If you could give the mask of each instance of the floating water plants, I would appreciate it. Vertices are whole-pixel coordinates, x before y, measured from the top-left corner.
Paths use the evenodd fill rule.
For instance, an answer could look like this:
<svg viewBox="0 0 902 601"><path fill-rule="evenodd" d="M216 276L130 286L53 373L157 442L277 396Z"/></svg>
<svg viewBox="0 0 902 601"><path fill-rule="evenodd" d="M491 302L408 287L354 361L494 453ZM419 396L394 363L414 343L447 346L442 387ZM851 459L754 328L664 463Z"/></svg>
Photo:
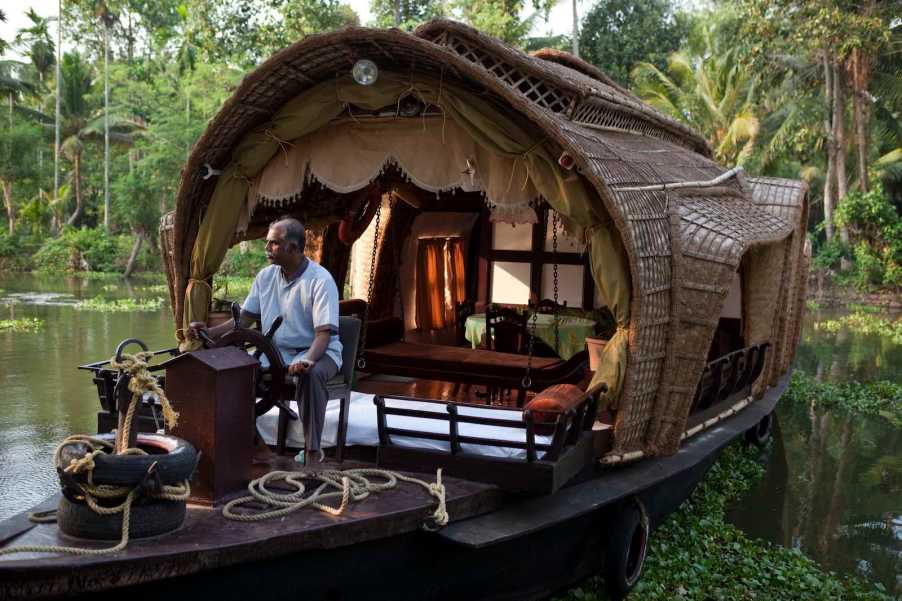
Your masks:
<svg viewBox="0 0 902 601"><path fill-rule="evenodd" d="M94 298L81 301L75 305L76 309L83 310L105 312L158 311L162 306L165 300L161 297L157 297L142 299L106 299L100 296Z"/></svg>
<svg viewBox="0 0 902 601"><path fill-rule="evenodd" d="M44 321L37 318L22 318L18 319L0 320L0 332L12 331L17 332L33 332L42 329L44 325Z"/></svg>

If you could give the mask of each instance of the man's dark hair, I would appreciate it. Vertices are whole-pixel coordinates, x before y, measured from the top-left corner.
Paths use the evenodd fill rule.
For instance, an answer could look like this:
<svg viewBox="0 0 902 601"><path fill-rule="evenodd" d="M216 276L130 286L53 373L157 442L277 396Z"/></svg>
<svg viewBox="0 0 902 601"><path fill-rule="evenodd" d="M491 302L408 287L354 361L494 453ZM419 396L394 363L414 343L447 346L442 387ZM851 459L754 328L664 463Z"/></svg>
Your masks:
<svg viewBox="0 0 902 601"><path fill-rule="evenodd" d="M285 239L290 242L294 243L302 253L304 251L306 242L305 228L302 222L293 217L288 216L284 216L270 224L269 228L282 228L285 232Z"/></svg>

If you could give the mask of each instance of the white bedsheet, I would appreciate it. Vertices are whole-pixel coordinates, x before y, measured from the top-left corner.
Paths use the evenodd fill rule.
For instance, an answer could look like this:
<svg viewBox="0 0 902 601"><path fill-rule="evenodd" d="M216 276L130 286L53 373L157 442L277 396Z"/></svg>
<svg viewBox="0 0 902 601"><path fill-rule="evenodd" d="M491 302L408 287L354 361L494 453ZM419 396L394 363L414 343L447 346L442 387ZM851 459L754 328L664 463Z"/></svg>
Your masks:
<svg viewBox="0 0 902 601"><path fill-rule="evenodd" d="M346 445L378 446L377 409L373 401L375 395L352 392L350 404ZM480 438L526 442L526 429L460 423L457 429L460 435ZM449 421L444 420L387 415L386 420L388 427L447 434ZM525 450L516 448L474 444L461 444L462 451L486 456L523 459L527 455ZM323 447L335 447L339 415L339 401L330 401L326 412L322 443ZM522 411L459 406L459 415L481 416L521 421ZM449 442L394 435L390 439L398 446L450 451ZM257 426L264 440L271 445L275 445L278 422L278 409L274 408L257 420ZM444 404L385 398L387 406L435 412L439 415L448 415ZM303 431L300 420L289 421L286 446L303 448ZM536 444L550 444L551 437L536 434ZM293 400L290 404L297 411Z"/></svg>

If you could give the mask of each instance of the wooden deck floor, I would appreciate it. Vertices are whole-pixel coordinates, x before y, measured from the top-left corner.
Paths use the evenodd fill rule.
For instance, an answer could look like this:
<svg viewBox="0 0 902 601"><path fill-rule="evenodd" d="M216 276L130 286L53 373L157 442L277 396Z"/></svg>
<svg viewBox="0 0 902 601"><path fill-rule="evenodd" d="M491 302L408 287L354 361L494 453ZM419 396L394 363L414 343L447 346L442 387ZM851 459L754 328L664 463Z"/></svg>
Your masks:
<svg viewBox="0 0 902 601"><path fill-rule="evenodd" d="M156 537L131 541L124 551L112 555L96 556L49 555L27 553L0 556L0 599L31 598L83 592L130 585L316 549L328 549L417 531L436 508L435 500L421 486L400 482L397 488L379 493L349 506L344 514L335 517L308 507L285 517L249 523L226 520L219 509L190 506L184 525L174 532ZM496 487L452 478L442 478L446 488L447 510L453 522L495 510L502 505L503 495ZM115 543L73 539L60 533L55 524L41 524L6 542L4 547L35 545L59 545L92 548L108 547ZM259 474L275 469L299 470L291 458L274 456L268 465L258 465ZM366 463L347 461L340 465L328 462L316 465L317 470L375 466ZM410 474L427 481L434 481L435 474ZM8 524L0 521L0 535ZM21 514L7 521L22 520Z"/></svg>

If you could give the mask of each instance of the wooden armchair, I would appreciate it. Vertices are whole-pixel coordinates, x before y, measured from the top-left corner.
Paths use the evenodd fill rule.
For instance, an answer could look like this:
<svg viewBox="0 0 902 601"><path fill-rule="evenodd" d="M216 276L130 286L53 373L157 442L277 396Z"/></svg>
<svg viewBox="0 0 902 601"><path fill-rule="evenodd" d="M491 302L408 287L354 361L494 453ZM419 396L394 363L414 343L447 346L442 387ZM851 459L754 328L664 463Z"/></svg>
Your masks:
<svg viewBox="0 0 902 601"><path fill-rule="evenodd" d="M336 440L336 458L337 462L342 462L347 433L350 398L355 374L357 349L360 337L361 321L355 317L345 316L339 316L339 338L342 344L342 366L338 374L327 382L327 387L330 401L338 399L340 403L338 428ZM286 444L288 424L290 419L297 419L297 415L292 415L285 411L280 411L277 435L277 452L283 455ZM286 384L286 393L291 395L291 399L295 399L295 385L290 378ZM305 451L305 457L310 456Z"/></svg>

